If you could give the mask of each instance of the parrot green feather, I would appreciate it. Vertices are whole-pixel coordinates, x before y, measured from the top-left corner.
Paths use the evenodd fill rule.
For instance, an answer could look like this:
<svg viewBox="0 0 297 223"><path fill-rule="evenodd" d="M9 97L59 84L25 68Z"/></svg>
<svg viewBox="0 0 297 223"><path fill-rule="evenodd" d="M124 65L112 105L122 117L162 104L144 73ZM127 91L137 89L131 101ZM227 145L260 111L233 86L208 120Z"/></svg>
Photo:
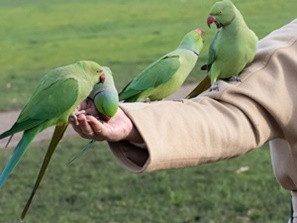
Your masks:
<svg viewBox="0 0 297 223"><path fill-rule="evenodd" d="M103 74L101 66L94 62L90 61L80 61L74 64L54 69L47 73L41 80L39 84L29 100L22 110L15 124L7 131L0 135L0 139L10 136L18 132L23 131L23 135L20 141L14 150L12 156L8 162L0 176L0 187L2 186L11 172L18 163L31 142L38 133L53 125L61 126L62 125L67 125L69 116L72 115L75 109L89 94L95 84L99 83L101 74ZM52 141L56 140L54 134Z"/></svg>
<svg viewBox="0 0 297 223"><path fill-rule="evenodd" d="M170 95L180 88L183 83L196 64L199 54L203 47L203 40L202 38L203 30L199 29L190 32L185 35L177 49L165 55L148 66L131 81L127 84L119 94L120 101L133 102L144 100L148 98L153 101L156 100L161 100Z"/></svg>
<svg viewBox="0 0 297 223"><path fill-rule="evenodd" d="M240 12L230 0L222 0L214 4L211 9L207 21L209 26L214 22L219 29L213 39L209 49L208 60L207 64L201 68L208 71L208 77L212 86L211 90L219 90L216 81L220 79L224 80L240 74L241 72L254 58L257 46L258 38L254 32L249 28L245 22L243 17ZM201 93L206 88L200 86L199 85L186 98L194 97Z"/></svg>

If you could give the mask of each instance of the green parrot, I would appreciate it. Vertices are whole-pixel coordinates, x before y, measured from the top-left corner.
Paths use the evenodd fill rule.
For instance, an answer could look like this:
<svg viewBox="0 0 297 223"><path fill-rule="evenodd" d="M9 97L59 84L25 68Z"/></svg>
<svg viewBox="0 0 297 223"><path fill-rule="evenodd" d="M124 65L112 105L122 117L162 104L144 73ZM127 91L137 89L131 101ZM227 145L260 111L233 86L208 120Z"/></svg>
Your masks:
<svg viewBox="0 0 297 223"><path fill-rule="evenodd" d="M18 132L23 132L23 136L14 150L13 154L0 176L0 187L2 186L9 175L19 161L31 142L38 133L51 126L56 125L49 147L35 185L28 203L27 202L28 208L38 186L45 171L51 157L56 147L63 135L68 125L68 119L70 115L76 118L77 112L75 112L76 107L89 95L94 85L103 81L104 73L101 66L94 62L90 61L79 61L77 63L57 68L50 71L41 79L35 91L22 110L17 120L11 128L0 135L0 139L10 136ZM22 213L21 220L25 217L26 211Z"/></svg>
<svg viewBox="0 0 297 223"><path fill-rule="evenodd" d="M95 85L88 98L94 101L94 103L99 113L100 119L107 122L109 119L115 115L118 109L119 102L119 98L118 93L115 86L111 70L107 67L102 67L105 75L104 78L104 82Z"/></svg>
<svg viewBox="0 0 297 223"><path fill-rule="evenodd" d="M119 94L120 101L129 102L134 102L144 100L148 98L152 101L157 100L161 100L170 95L180 88L187 77L194 67L199 56L199 54L203 47L203 43L202 34L205 32L201 29L197 29L189 32L183 38L177 49L165 55L148 66L131 81Z"/></svg>
<svg viewBox="0 0 297 223"><path fill-rule="evenodd" d="M254 58L257 46L258 38L254 32L250 29L245 22L243 17L240 12L230 0L222 0L214 4L211 9L207 21L209 28L212 23L216 24L218 31L213 39L209 49L208 61L206 65L202 66L202 70L208 70L208 75L186 98L191 98L196 96L211 86L211 90L219 90L216 80L221 79L227 79L239 75L246 65L251 62ZM234 79L238 80L240 79L236 78Z"/></svg>
<svg viewBox="0 0 297 223"><path fill-rule="evenodd" d="M115 86L111 70L107 67L102 67L105 75L102 77L104 81L98 84L96 84L88 97L88 99L94 101L94 103L99 113L99 115L98 120L108 122L109 119L115 115L118 109L119 103L119 98L118 93ZM75 160L84 154L92 144L96 142L95 140L91 140L72 160L68 162L68 166L69 165Z"/></svg>

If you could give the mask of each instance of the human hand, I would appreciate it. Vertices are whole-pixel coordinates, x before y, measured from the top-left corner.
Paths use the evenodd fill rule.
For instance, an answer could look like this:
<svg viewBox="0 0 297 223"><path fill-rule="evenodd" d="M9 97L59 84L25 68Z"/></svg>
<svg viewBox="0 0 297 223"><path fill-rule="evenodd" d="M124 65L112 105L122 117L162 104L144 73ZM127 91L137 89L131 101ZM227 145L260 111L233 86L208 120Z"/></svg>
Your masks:
<svg viewBox="0 0 297 223"><path fill-rule="evenodd" d="M98 141L103 141L105 140L113 142L117 141L126 140L137 143L143 143L143 140L140 134L127 115L119 108L115 116L111 118L108 122L102 122L96 118L99 114L93 102L93 101L87 99L81 103L77 108L78 111L83 110L87 112L84 114L80 114L77 116L78 126L75 121L72 117L69 118L69 122L73 127L74 129L81 137Z"/></svg>

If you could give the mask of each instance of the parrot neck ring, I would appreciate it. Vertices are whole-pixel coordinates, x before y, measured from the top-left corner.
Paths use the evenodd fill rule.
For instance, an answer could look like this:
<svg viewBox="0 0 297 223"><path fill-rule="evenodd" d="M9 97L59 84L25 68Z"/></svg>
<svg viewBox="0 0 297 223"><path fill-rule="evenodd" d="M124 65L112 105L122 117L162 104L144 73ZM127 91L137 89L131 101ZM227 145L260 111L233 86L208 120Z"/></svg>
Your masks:
<svg viewBox="0 0 297 223"><path fill-rule="evenodd" d="M103 90L99 90L101 91L96 92L93 97L94 98L99 94L103 92Z"/></svg>
<svg viewBox="0 0 297 223"><path fill-rule="evenodd" d="M199 57L199 53L193 50L191 50L195 55Z"/></svg>

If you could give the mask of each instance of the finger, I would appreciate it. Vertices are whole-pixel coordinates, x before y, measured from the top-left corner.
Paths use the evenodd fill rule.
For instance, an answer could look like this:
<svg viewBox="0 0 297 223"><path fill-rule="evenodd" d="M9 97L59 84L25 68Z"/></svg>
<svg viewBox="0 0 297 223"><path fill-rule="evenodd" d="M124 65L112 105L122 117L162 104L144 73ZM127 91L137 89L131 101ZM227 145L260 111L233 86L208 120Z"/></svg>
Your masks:
<svg viewBox="0 0 297 223"><path fill-rule="evenodd" d="M93 130L89 124L85 115L79 115L78 118L78 122L79 124L77 128L78 128L77 130L80 135L85 138L92 139L93 139L94 134ZM77 129L75 128L74 128L75 130Z"/></svg>
<svg viewBox="0 0 297 223"><path fill-rule="evenodd" d="M73 118L69 118L69 122L72 126L72 127L81 137L85 138L90 139L90 136L87 136L84 134L80 124L77 125L75 119Z"/></svg>
<svg viewBox="0 0 297 223"><path fill-rule="evenodd" d="M101 140L99 141L106 140L105 136L104 138L104 133L105 133L107 129L105 125L96 119L95 117L91 116L87 116L87 119L88 123L92 129L94 133L94 138L97 140Z"/></svg>

